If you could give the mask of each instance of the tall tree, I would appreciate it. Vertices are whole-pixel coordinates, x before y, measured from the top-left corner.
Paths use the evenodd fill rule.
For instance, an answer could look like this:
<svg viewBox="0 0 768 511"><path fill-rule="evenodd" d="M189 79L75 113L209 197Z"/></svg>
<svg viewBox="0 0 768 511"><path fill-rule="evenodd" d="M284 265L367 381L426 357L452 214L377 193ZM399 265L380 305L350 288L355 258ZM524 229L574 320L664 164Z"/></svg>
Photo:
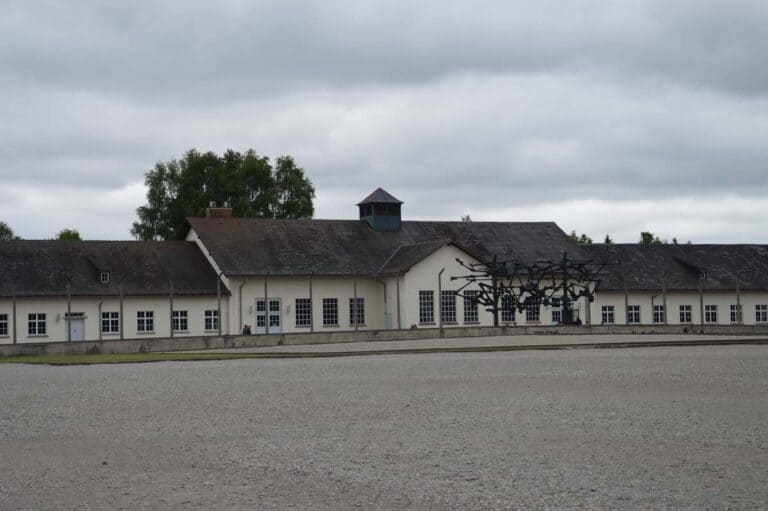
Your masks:
<svg viewBox="0 0 768 511"><path fill-rule="evenodd" d="M314 213L313 200L316 193L311 182L290 156L278 157L274 169L268 157L259 156L252 150L241 153L230 149L220 156L212 152L201 153L193 149L187 152L181 159L158 163L144 175L147 188L147 203L137 209L138 221L133 223L132 234L139 239L177 239L184 236L185 218L192 216L201 216L211 202L220 206L226 203L233 207L233 215L239 217L294 218L311 218Z"/></svg>
<svg viewBox="0 0 768 511"><path fill-rule="evenodd" d="M461 216L461 221L464 222L472 222L472 220L469 214L467 214Z"/></svg>
<svg viewBox="0 0 768 511"><path fill-rule="evenodd" d="M57 240L77 241L81 241L81 237L79 232L75 229L62 229L57 235Z"/></svg>
<svg viewBox="0 0 768 511"><path fill-rule="evenodd" d="M581 235L577 235L576 231L574 230L569 234L570 238L578 244L583 245L592 244L593 242L592 238L583 233Z"/></svg>
<svg viewBox="0 0 768 511"><path fill-rule="evenodd" d="M16 236L13 230L6 222L0 221L0 241L13 240L19 240L21 237Z"/></svg>
<svg viewBox="0 0 768 511"><path fill-rule="evenodd" d="M606 234L604 241L604 244L613 244L613 241L609 234Z"/></svg>
<svg viewBox="0 0 768 511"><path fill-rule="evenodd" d="M642 231L640 234L640 239L639 244L644 245L651 245L664 244L667 242L662 240L656 235L651 232L647 231Z"/></svg>

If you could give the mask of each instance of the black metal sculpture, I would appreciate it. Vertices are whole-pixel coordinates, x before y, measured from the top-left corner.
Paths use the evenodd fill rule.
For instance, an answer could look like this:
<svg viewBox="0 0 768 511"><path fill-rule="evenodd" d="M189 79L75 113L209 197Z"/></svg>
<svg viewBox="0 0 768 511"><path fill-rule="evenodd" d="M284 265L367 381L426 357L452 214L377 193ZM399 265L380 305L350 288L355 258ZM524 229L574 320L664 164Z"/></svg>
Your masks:
<svg viewBox="0 0 768 511"><path fill-rule="evenodd" d="M457 258L458 263L469 271L468 275L450 277L452 281L461 280L465 283L455 292L458 296L482 306L494 316L494 326L499 326L499 312L522 311L530 304L551 305L559 300L562 305L562 324L571 324L575 323L571 304L583 297L591 304L600 283L605 264L587 260L570 259L564 252L562 258L556 261L548 260L525 262L518 260L499 260L496 255L489 262L467 263ZM475 283L472 290L466 288Z"/></svg>

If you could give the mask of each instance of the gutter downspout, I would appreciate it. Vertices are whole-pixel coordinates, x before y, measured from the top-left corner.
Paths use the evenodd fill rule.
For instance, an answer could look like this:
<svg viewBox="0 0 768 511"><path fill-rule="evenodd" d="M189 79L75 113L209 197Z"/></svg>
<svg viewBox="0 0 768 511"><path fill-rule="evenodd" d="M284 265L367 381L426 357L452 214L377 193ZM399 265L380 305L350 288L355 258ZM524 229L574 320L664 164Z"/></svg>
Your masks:
<svg viewBox="0 0 768 511"><path fill-rule="evenodd" d="M119 307L120 307L119 319L120 333L120 340L124 340L124 322L125 324L124 317L124 288L122 280L119 289L119 293L120 293L119 297L120 301Z"/></svg>
<svg viewBox="0 0 768 511"><path fill-rule="evenodd" d="M666 282L665 278L662 278L662 293L663 305L664 321L664 325L668 325L667 297L666 284Z"/></svg>
<svg viewBox="0 0 768 511"><path fill-rule="evenodd" d="M173 302L174 295L173 294L173 283L171 279L169 282L169 297L170 319L170 337L173 338L174 336L174 332L173 315L174 311Z"/></svg>
<svg viewBox="0 0 768 511"><path fill-rule="evenodd" d="M313 279L314 273L310 273L309 278L309 293L310 315L310 333L314 333L314 317L313 294Z"/></svg>
<svg viewBox="0 0 768 511"><path fill-rule="evenodd" d="M626 281L626 275L622 272L622 277L624 288L624 293L625 315L625 324L629 325L629 296L628 287Z"/></svg>
<svg viewBox="0 0 768 511"><path fill-rule="evenodd" d="M102 308L104 300L102 296L98 305L98 315L97 319L98 327L98 339L102 341L102 328L101 324L102 318Z"/></svg>
<svg viewBox="0 0 768 511"><path fill-rule="evenodd" d="M383 299L384 305L384 327L386 330L386 319L388 311L387 292L387 287L384 281L380 280L378 276L374 275L373 277L374 281L383 286L384 296L383 294L384 301Z"/></svg>
<svg viewBox="0 0 768 511"><path fill-rule="evenodd" d="M270 273L266 273L264 277L264 314L265 330L265 334L269 335L269 313L268 292L268 286L267 281Z"/></svg>
<svg viewBox="0 0 768 511"><path fill-rule="evenodd" d="M737 324L743 324L743 316L742 312L741 301L740 282L737 273L736 278L736 291L737 313Z"/></svg>
<svg viewBox="0 0 768 511"><path fill-rule="evenodd" d="M402 330L401 315L401 310L400 287L400 280L401 274L398 273L396 276L396 280L397 310L397 326L398 330Z"/></svg>
<svg viewBox="0 0 768 511"><path fill-rule="evenodd" d="M438 274L438 326L440 334L440 337L443 337L443 333L442 302L442 275L446 268L442 268Z"/></svg>
<svg viewBox="0 0 768 511"><path fill-rule="evenodd" d="M243 318L242 291L247 282L247 278L240 284L238 292L239 304L239 328L238 332L242 334L244 326Z"/></svg>
<svg viewBox="0 0 768 511"><path fill-rule="evenodd" d="M16 289L16 285L14 280L12 291L13 302L12 306L13 322L13 344L17 344L17 312L16 310L17 306Z"/></svg>
<svg viewBox="0 0 768 511"><path fill-rule="evenodd" d="M222 311L221 302L221 279L222 271L217 277L217 306L218 322L217 320L218 326L218 335L221 336L222 334L222 316L221 309Z"/></svg>
<svg viewBox="0 0 768 511"><path fill-rule="evenodd" d="M699 278L699 290L700 312L700 325L704 326L704 308L703 287L703 283L706 276L704 272L701 272Z"/></svg>
<svg viewBox="0 0 768 511"><path fill-rule="evenodd" d="M66 289L67 293L67 315L65 323L67 330L67 342L71 342L71 325L70 327L71 319L71 287L68 282Z"/></svg>
<svg viewBox="0 0 768 511"><path fill-rule="evenodd" d="M357 332L359 328L358 313L359 307L358 309L357 290L357 273L354 273L353 280L353 286L354 304L353 308L354 322L354 331Z"/></svg>

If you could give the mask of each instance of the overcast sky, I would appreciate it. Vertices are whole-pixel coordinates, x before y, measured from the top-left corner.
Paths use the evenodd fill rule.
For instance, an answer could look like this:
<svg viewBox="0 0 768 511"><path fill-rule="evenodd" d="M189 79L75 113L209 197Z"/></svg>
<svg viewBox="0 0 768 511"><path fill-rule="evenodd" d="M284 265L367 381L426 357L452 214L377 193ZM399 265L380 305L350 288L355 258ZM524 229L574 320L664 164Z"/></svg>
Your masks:
<svg viewBox="0 0 768 511"><path fill-rule="evenodd" d="M640 229L695 242L768 242L768 4L765 0L615 1L332 1L56 1L0 0L0 216L25 238L52 237L59 229L73 227L90 239L128 239L136 208L144 203L143 172L194 147L202 151L251 148L267 156L292 155L315 184L317 218L355 218L357 202L380 185L405 202L404 218L457 220L467 212L475 220L555 220L566 232L575 229L600 239L609 232L615 241L636 242Z"/></svg>

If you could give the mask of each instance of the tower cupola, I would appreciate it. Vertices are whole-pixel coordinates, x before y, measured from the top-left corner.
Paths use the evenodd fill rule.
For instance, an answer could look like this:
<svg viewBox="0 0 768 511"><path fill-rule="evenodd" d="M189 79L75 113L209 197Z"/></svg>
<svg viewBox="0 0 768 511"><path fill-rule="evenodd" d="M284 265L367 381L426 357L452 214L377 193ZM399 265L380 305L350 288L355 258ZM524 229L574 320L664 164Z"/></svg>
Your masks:
<svg viewBox="0 0 768 511"><path fill-rule="evenodd" d="M403 202L399 200L381 188L377 188L375 191L358 204L360 215L360 219L366 221L373 230L381 232L388 231L399 231L401 228L401 207Z"/></svg>

